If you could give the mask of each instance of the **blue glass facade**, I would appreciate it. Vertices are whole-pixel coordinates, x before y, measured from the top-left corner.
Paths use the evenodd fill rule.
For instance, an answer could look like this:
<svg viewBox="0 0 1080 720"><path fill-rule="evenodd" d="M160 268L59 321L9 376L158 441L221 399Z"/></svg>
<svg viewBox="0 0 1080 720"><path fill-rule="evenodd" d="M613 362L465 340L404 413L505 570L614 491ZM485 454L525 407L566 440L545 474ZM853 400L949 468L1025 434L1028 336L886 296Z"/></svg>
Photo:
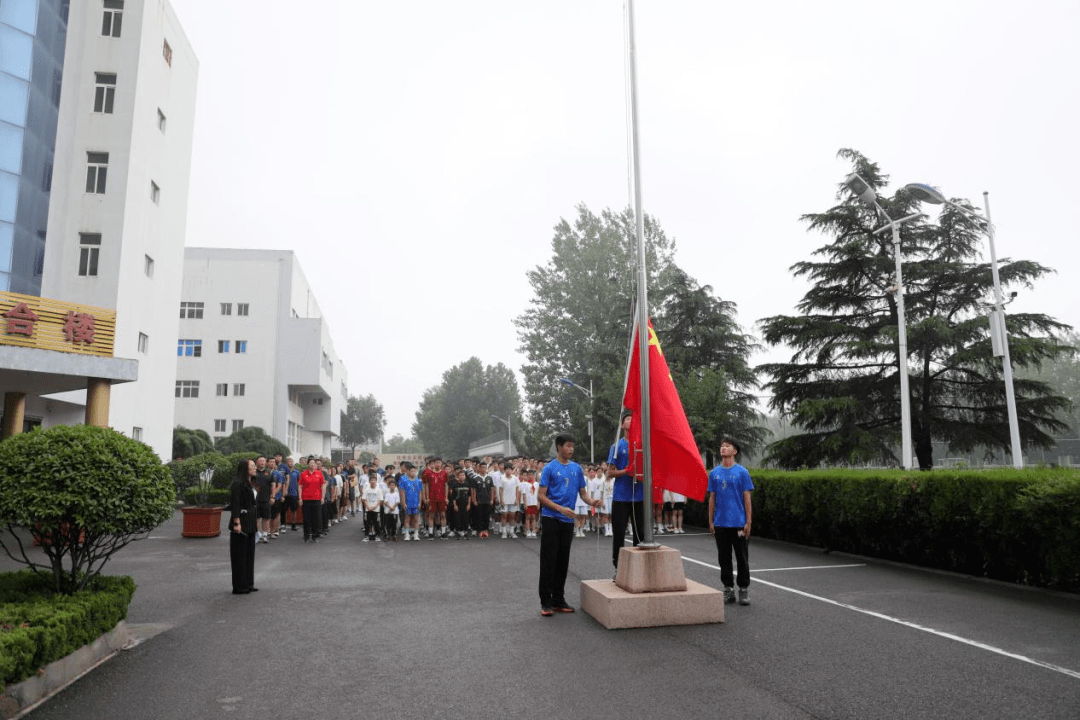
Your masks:
<svg viewBox="0 0 1080 720"><path fill-rule="evenodd" d="M0 0L0 290L39 295L46 233L67 26L68 0Z"/></svg>

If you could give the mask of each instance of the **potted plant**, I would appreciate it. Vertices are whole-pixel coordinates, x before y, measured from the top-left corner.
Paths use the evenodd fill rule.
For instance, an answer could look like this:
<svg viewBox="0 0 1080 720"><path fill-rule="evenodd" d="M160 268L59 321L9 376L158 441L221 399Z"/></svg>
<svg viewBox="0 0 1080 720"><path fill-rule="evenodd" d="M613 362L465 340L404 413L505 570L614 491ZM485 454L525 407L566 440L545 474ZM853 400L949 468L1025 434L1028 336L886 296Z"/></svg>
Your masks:
<svg viewBox="0 0 1080 720"><path fill-rule="evenodd" d="M221 532L221 515L228 498L228 485L231 481L227 466L229 461L219 453L205 453L173 464L174 481L183 504L180 509L183 516L182 537L218 537Z"/></svg>

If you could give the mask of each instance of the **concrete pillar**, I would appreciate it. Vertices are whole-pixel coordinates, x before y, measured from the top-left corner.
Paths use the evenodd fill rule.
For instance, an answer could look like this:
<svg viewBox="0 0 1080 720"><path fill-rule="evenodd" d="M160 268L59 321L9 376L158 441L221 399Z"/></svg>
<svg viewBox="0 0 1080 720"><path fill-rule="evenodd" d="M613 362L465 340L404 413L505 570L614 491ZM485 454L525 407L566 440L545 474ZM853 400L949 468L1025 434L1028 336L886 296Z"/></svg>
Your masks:
<svg viewBox="0 0 1080 720"><path fill-rule="evenodd" d="M111 390L111 381L106 379L88 378L87 393L87 401L85 415L85 425L107 427L109 423L109 410Z"/></svg>
<svg viewBox="0 0 1080 720"><path fill-rule="evenodd" d="M6 392L4 400L4 417L2 435L2 439L6 439L23 432L26 398L26 394L21 392Z"/></svg>

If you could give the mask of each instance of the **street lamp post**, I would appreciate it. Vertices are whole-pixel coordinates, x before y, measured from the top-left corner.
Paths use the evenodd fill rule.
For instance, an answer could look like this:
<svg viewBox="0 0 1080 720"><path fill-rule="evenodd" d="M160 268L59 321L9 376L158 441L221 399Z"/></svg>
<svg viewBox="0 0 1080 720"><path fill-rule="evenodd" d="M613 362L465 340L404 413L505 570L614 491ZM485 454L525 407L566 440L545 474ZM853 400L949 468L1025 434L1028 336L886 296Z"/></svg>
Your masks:
<svg viewBox="0 0 1080 720"><path fill-rule="evenodd" d="M508 430L508 436L506 454L507 459L512 456L512 442L511 429L512 415L508 413L508 417L505 420L491 413L492 418L497 420L506 426Z"/></svg>
<svg viewBox="0 0 1080 720"><path fill-rule="evenodd" d="M905 307L900 248L900 235L899 228L902 223L919 217L919 214L913 214L897 220L892 220L877 201L877 193L857 174L853 173L845 179L844 184L861 202L873 208L888 224L874 231L875 236L890 229L892 236L896 278L895 293L898 317L898 355L899 359L901 414L902 464L904 469L911 469L912 446L909 383L907 364L907 345Z"/></svg>
<svg viewBox="0 0 1080 720"><path fill-rule="evenodd" d="M592 379L590 379L588 390L578 385L568 378L560 378L561 383L577 389L586 395L590 401L590 413L586 416L588 423L588 431L590 438L590 463L595 464L595 459L593 433L593 410L594 408Z"/></svg>
<svg viewBox="0 0 1080 720"><path fill-rule="evenodd" d="M984 192L985 220L988 238L995 297L994 310L990 321L992 337L1000 343L1008 418L1010 433L1011 451L1014 468L1019 469L1023 467L1022 449L1019 431L1007 330L1005 322L1004 301L1000 281L996 255L994 231L989 209L988 192ZM945 204L978 221L984 220L971 210L949 200L935 187L920 183L913 183L905 186L912 196L921 201L936 204Z"/></svg>

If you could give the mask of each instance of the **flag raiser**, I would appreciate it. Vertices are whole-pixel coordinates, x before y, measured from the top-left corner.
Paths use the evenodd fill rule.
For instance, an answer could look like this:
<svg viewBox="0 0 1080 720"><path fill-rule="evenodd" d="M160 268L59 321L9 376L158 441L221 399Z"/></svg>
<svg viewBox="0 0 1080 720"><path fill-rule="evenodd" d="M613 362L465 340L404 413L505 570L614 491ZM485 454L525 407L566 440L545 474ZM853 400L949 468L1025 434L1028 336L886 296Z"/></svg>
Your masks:
<svg viewBox="0 0 1080 720"><path fill-rule="evenodd" d="M648 330L649 381L650 433L654 487L670 490L700 501L705 498L708 476L657 337L650 320ZM628 440L631 450L631 458L637 458L633 450L641 446L641 415L639 343L636 330L623 405L634 413Z"/></svg>

